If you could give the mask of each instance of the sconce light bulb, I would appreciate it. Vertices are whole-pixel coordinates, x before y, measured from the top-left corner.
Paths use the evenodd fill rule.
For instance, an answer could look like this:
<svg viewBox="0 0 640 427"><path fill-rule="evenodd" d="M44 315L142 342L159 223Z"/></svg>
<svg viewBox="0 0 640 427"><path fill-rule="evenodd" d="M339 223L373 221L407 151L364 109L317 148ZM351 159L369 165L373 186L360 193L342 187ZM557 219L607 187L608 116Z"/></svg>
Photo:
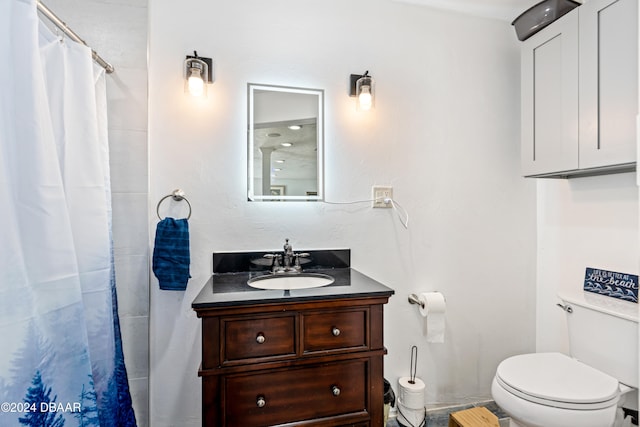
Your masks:
<svg viewBox="0 0 640 427"><path fill-rule="evenodd" d="M190 70L191 73L188 79L188 86L190 94L194 96L202 96L204 93L204 83L203 79L201 75L201 70L195 67Z"/></svg>
<svg viewBox="0 0 640 427"><path fill-rule="evenodd" d="M370 86L366 85L362 85L364 86L361 86L361 91L358 97L360 109L366 111L371 109L372 105L372 95L370 91Z"/></svg>

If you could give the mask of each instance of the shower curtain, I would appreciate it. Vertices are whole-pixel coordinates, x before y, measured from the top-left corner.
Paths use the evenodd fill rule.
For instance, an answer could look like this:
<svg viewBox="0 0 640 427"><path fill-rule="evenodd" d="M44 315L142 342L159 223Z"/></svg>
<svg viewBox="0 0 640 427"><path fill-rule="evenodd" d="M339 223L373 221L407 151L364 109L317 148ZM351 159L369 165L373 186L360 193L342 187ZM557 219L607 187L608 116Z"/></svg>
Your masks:
<svg viewBox="0 0 640 427"><path fill-rule="evenodd" d="M35 0L5 0L0 3L0 180L0 426L136 426L123 358L117 310L111 229L111 213L104 71L92 63L90 48L54 35L38 18Z"/></svg>

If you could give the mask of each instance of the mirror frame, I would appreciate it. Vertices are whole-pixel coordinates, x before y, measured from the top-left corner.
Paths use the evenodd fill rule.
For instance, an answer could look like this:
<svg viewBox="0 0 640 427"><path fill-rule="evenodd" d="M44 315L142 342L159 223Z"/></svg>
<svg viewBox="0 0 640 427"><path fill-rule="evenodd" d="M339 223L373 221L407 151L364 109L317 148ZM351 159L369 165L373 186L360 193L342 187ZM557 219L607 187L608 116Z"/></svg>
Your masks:
<svg viewBox="0 0 640 427"><path fill-rule="evenodd" d="M324 90L307 88L248 83L247 87L248 91L248 124L247 177L248 201L320 201L324 200ZM313 95L317 96L318 101L317 134L317 169L316 174L318 183L317 186L317 195L306 195L294 196L286 195L282 196L278 195L256 195L254 185L254 134L255 130L254 115L254 96L256 90L282 92Z"/></svg>

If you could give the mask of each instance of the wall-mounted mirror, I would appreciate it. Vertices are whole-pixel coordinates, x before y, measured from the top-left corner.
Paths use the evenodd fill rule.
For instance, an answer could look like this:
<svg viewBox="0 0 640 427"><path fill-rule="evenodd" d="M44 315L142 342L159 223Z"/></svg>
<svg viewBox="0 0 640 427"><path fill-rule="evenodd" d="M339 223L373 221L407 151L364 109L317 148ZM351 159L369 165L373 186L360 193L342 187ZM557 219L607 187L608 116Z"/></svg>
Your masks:
<svg viewBox="0 0 640 427"><path fill-rule="evenodd" d="M249 83L248 88L248 199L252 201L314 201L323 200L323 156L323 102L324 90L253 84Z"/></svg>

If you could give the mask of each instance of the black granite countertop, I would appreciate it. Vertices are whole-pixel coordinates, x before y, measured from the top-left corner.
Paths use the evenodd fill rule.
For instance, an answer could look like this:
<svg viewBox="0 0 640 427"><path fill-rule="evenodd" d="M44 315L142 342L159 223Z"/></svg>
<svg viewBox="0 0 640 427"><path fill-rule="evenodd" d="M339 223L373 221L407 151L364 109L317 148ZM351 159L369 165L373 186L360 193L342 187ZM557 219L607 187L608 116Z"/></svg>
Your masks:
<svg viewBox="0 0 640 427"><path fill-rule="evenodd" d="M325 300L339 298L352 298L378 296L389 297L394 294L394 290L363 274L356 270L349 267L349 255L348 250L333 251L330 258L325 257L327 251L312 251L312 259L340 259L336 262L324 262L320 265L312 260L304 269L304 273L320 273L328 275L334 278L334 282L327 286L305 289L279 290L265 290L254 288L248 285L247 281L252 278L271 274L266 265L256 267L256 256L250 257L254 253L231 254L214 254L214 272L201 291L192 303L192 308L196 309L236 306L299 302L317 300Z"/></svg>
<svg viewBox="0 0 640 427"><path fill-rule="evenodd" d="M352 268L337 268L335 269L313 269L305 270L306 273L319 273L326 274L334 278L334 282L329 285L317 288L282 290L266 290L253 288L246 283L249 279L271 273L240 272L236 273L214 274L190 305L195 309L211 308L216 307L270 304L277 302L296 302L343 298L355 298L360 297L383 296L389 297L395 293L392 289Z"/></svg>

